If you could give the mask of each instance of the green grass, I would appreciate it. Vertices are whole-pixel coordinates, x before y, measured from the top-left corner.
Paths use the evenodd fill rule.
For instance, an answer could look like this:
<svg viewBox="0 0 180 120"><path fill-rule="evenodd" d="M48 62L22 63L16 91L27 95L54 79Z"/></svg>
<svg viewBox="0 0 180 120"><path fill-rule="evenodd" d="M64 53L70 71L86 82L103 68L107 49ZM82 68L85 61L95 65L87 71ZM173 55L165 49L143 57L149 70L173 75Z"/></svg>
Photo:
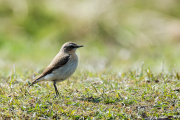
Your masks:
<svg viewBox="0 0 180 120"><path fill-rule="evenodd" d="M158 0L147 1L141 0L136 1L112 0L104 0L103 4L99 1L78 1L70 2L66 0L59 1L39 0L41 1L32 0L26 1L20 0L16 2L4 0L0 0L0 91L0 119L6 119L10 118L17 119L53 119L136 119L144 119L167 118L180 119L180 96L180 70L180 51L179 46L180 32L180 6L179 1L168 0L170 1ZM84 45L84 48L77 50L77 54L80 59L78 68L74 75L68 80L57 84L61 94L59 98L54 98L55 94L52 83L44 82L35 85L29 88L27 86L32 82L34 77L38 76L58 52L63 43L68 41L72 41ZM144 65L140 67L143 61Z"/></svg>
<svg viewBox="0 0 180 120"><path fill-rule="evenodd" d="M8 75L0 73L1 78L0 91L0 118L3 119L11 118L16 119L22 118L23 119L49 119L47 118L56 119L126 119L139 119L162 118L168 118L179 119L180 100L179 96L180 96L179 90L180 86L179 82L180 78L179 73L175 71L169 71L169 73L164 73L163 71L159 73L155 73L149 68L143 70L143 66L136 71L126 71L119 73L113 73L106 71L95 73L90 72L86 71L77 71L70 79L63 82L57 84L60 95L58 98L54 98L55 94L54 89L52 83L48 82L44 82L36 84L29 88L27 87L32 80L34 74L37 77L38 73L33 74L33 71L29 72L23 72L13 71L12 74Z"/></svg>

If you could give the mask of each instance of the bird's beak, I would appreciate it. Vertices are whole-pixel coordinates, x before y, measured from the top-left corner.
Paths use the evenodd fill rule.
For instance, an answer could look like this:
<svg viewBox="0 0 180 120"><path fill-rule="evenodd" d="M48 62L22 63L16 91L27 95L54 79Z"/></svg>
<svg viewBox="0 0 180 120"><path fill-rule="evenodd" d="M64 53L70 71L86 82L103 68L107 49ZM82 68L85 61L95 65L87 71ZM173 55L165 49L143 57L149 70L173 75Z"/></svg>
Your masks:
<svg viewBox="0 0 180 120"><path fill-rule="evenodd" d="M77 48L84 47L83 45L78 45Z"/></svg>

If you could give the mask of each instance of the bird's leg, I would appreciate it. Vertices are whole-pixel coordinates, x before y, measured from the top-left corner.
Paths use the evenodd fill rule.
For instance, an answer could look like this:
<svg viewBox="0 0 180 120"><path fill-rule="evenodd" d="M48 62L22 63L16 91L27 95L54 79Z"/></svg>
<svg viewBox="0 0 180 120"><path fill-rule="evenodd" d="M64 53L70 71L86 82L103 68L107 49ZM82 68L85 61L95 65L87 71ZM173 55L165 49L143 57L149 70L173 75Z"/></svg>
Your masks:
<svg viewBox="0 0 180 120"><path fill-rule="evenodd" d="M60 95L59 94L58 90L56 86L56 82L54 80L54 84L53 82L56 94L56 97Z"/></svg>

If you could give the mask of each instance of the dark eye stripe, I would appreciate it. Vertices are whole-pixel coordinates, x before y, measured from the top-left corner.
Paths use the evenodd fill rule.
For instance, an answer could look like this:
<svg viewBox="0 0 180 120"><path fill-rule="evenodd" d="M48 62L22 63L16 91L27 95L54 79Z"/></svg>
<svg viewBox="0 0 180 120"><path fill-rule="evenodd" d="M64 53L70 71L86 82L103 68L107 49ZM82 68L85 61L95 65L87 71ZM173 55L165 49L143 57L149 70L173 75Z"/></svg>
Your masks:
<svg viewBox="0 0 180 120"><path fill-rule="evenodd" d="M75 47L76 45L72 43L71 43L67 46L71 47Z"/></svg>

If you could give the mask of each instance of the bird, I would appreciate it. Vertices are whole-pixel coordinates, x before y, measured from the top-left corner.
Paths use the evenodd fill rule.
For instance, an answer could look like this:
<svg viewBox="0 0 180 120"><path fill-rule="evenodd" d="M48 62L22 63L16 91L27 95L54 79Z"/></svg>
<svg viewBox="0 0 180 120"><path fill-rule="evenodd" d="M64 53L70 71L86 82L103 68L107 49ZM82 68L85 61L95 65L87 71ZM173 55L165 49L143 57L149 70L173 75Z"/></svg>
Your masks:
<svg viewBox="0 0 180 120"><path fill-rule="evenodd" d="M44 70L41 75L37 77L29 86L29 87L39 82L44 81L52 81L53 83L56 94L57 97L59 94L56 84L57 82L61 82L69 78L75 71L78 65L78 57L75 52L77 48L83 47L83 45L77 45L76 43L72 42L68 42L64 43L59 52L54 58L50 64Z"/></svg>

